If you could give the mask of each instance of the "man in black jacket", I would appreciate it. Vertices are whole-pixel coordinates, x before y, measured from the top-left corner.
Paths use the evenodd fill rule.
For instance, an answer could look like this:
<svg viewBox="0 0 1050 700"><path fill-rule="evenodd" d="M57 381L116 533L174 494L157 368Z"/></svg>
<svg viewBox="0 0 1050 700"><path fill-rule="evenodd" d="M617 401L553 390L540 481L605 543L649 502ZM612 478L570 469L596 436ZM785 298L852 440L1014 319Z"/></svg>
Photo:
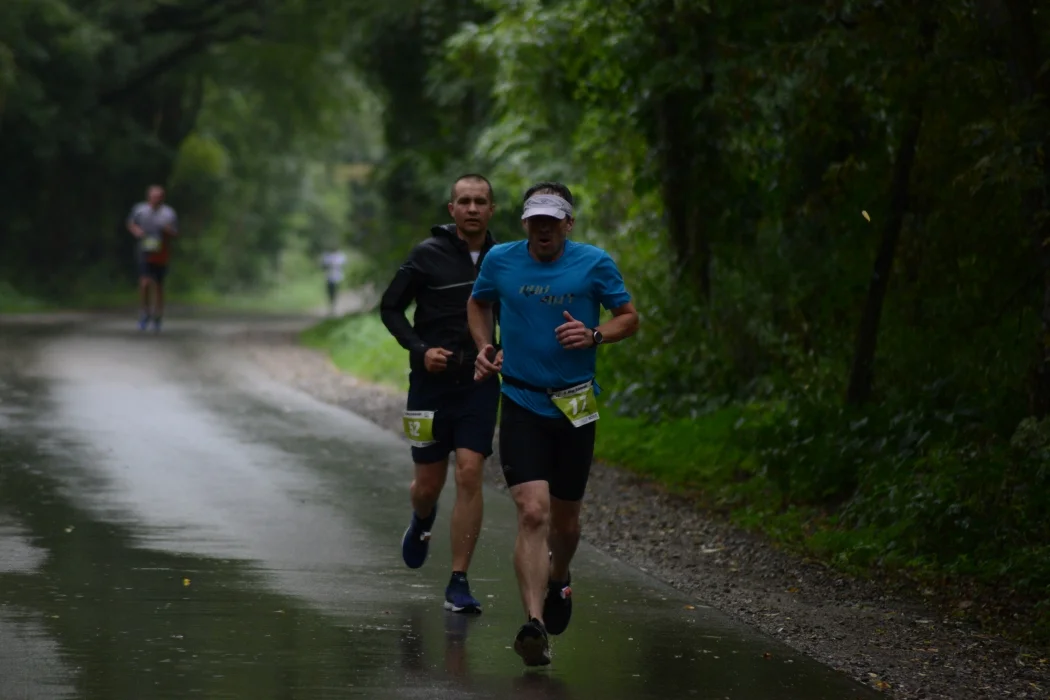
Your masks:
<svg viewBox="0 0 1050 700"><path fill-rule="evenodd" d="M466 306L483 258L496 242L486 228L494 210L491 184L479 174L462 175L453 185L448 209L455 223L432 227L430 237L413 248L381 299L381 319L400 345L410 351L410 375L404 429L410 443L416 473L410 489L413 515L402 541L402 557L409 568L420 568L426 560L439 497L445 482L450 452L455 452L457 497L451 520L452 575L446 591L445 608L454 612L481 613L480 603L472 596L466 574L481 530L483 461L491 454L501 387L495 375L485 382L474 382L474 365L477 351L467 323ZM410 324L404 312L415 301L414 322Z"/></svg>

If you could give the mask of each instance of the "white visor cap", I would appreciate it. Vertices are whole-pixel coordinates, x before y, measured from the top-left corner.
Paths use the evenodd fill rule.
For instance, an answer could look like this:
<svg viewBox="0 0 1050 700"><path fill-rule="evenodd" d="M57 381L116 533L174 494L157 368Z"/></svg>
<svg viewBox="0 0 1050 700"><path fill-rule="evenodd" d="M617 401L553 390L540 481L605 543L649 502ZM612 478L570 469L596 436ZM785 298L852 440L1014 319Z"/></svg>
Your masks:
<svg viewBox="0 0 1050 700"><path fill-rule="evenodd" d="M561 219L573 217L573 206L566 200L558 195L546 194L539 194L531 196L525 203L522 216L522 220L535 216L549 216Z"/></svg>

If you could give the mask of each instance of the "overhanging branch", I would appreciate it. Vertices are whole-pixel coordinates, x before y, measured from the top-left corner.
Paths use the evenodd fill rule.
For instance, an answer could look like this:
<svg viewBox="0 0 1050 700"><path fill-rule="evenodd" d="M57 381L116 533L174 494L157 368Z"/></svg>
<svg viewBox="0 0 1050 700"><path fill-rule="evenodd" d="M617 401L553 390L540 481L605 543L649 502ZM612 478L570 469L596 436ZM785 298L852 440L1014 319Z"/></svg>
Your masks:
<svg viewBox="0 0 1050 700"><path fill-rule="evenodd" d="M146 33L190 33L195 34L204 33L241 14L260 9L261 0L231 0L230 2L220 3L204 1L190 8L185 7L161 6L143 18L142 27Z"/></svg>
<svg viewBox="0 0 1050 700"><path fill-rule="evenodd" d="M103 93L98 100L101 106L109 106L129 97L157 78L177 67L182 62L202 52L212 45L230 41L256 33L252 28L242 26L230 29L223 33L195 35L168 53L160 57L144 68L122 85Z"/></svg>

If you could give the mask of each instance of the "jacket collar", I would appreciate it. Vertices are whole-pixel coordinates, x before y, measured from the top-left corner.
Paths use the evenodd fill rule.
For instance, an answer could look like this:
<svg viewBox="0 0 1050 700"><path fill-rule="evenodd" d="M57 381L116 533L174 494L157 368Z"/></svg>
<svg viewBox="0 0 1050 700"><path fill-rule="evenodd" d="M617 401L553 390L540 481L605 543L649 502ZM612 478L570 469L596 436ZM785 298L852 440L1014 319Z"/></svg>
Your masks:
<svg viewBox="0 0 1050 700"><path fill-rule="evenodd" d="M457 235L456 226L453 222L448 224L438 225L431 227L431 235L435 237L445 238L452 241L455 245L466 246L466 242ZM497 243L490 231L487 230L484 243L482 247L482 252L485 252Z"/></svg>

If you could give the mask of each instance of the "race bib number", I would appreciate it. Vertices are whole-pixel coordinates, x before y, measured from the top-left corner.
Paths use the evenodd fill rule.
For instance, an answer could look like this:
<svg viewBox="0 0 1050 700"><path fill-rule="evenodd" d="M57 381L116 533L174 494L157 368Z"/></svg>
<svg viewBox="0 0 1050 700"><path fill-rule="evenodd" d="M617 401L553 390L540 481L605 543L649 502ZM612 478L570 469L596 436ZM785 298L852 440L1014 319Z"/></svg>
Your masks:
<svg viewBox="0 0 1050 700"><path fill-rule="evenodd" d="M413 447L426 447L437 443L433 436L433 427L434 411L406 411L403 415L403 426L405 435Z"/></svg>
<svg viewBox="0 0 1050 700"><path fill-rule="evenodd" d="M551 399L557 407L570 421L574 427L580 427L598 420L599 416L598 408L592 381L587 383L551 394Z"/></svg>
<svg viewBox="0 0 1050 700"><path fill-rule="evenodd" d="M155 252L161 248L161 240L158 238L145 237L142 242L143 250L149 252Z"/></svg>

